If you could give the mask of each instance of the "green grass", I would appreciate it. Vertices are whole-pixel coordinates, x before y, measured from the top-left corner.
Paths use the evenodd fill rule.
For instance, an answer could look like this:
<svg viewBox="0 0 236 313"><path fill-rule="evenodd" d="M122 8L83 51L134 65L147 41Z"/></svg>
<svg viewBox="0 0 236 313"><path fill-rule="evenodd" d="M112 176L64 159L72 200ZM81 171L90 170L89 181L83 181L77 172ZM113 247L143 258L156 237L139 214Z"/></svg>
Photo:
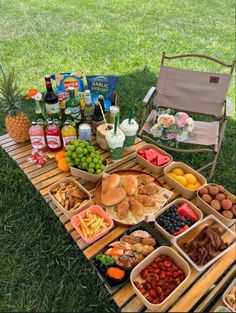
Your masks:
<svg viewBox="0 0 236 313"><path fill-rule="evenodd" d="M43 75L50 73L83 70L88 74L117 74L120 78L118 89L118 100L123 118L127 114L128 106L134 106L137 118L140 116L142 100L150 86L155 85L160 65L160 59L163 49L169 54L196 52L211 55L230 63L234 57L235 51L234 32L235 12L233 0L218 1L130 0L104 0L96 1L88 0L70 1L56 0L48 1L36 0L12 1L1 0L0 5L0 61L6 71L14 64L23 96L28 88L36 87L44 91ZM0 311L117 311L117 308L102 283L57 218L17 166L1 149L0 190L0 265ZM235 193L235 153L234 149L235 115L228 124L221 154L216 173L212 180L222 184ZM219 66L213 66L208 62L188 60L188 64L197 69L218 70ZM202 158L190 155L181 156L175 155L176 159L182 160L197 167L201 165ZM228 93L235 104L235 82L233 79ZM3 113L0 113L0 134L5 133ZM33 111L28 102L25 106L25 112ZM181 60L177 65L186 66Z"/></svg>

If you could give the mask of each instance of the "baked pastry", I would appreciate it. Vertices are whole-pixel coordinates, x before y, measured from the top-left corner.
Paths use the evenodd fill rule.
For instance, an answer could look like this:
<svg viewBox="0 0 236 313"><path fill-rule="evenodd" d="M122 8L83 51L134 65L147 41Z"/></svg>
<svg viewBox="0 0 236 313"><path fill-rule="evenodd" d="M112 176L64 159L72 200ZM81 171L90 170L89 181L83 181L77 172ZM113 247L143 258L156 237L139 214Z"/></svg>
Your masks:
<svg viewBox="0 0 236 313"><path fill-rule="evenodd" d="M106 206L112 206L117 204L121 202L126 196L126 192L123 187L117 187L115 188L109 189L102 197L102 204Z"/></svg>
<svg viewBox="0 0 236 313"><path fill-rule="evenodd" d="M129 204L128 200L124 199L126 200L124 200L118 204L117 208L117 212L120 219L126 218L128 214L130 204L129 206Z"/></svg>
<svg viewBox="0 0 236 313"><path fill-rule="evenodd" d="M132 175L128 175L123 177L123 186L127 193L127 195L131 196L132 195L136 192L138 185L138 181L136 177L137 176Z"/></svg>
<svg viewBox="0 0 236 313"><path fill-rule="evenodd" d="M119 186L120 182L120 175L116 174L112 174L107 177L108 178L103 179L102 184L102 191L103 195L110 189L114 188Z"/></svg>
<svg viewBox="0 0 236 313"><path fill-rule="evenodd" d="M155 179L155 178L149 175L145 174L140 174L142 175L138 175L137 178L139 182L139 183L144 184L144 185L154 181Z"/></svg>
<svg viewBox="0 0 236 313"><path fill-rule="evenodd" d="M143 205L135 199L130 197L129 200L130 206L130 210L135 214L139 216L142 216L144 213L143 209Z"/></svg>
<svg viewBox="0 0 236 313"><path fill-rule="evenodd" d="M154 183L151 183L147 184L140 188L138 192L141 195L150 195L156 193L159 189L159 187Z"/></svg>
<svg viewBox="0 0 236 313"><path fill-rule="evenodd" d="M147 195L134 195L134 199L135 199L146 207L152 207L156 205L156 203L155 199L154 199L151 197Z"/></svg>

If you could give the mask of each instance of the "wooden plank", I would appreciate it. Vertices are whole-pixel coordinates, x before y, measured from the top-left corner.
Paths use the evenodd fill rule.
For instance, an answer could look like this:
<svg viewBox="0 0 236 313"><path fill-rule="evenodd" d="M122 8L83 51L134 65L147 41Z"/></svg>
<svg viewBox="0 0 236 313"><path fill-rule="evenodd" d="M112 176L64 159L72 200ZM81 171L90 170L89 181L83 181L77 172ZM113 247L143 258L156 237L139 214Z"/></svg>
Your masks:
<svg viewBox="0 0 236 313"><path fill-rule="evenodd" d="M175 306L171 308L170 312L187 312L191 310L192 308L201 298L207 291L211 286L225 271L234 261L235 259L235 252L232 248L229 252L222 257L211 267L210 268L204 276L196 282L194 286L184 295L180 302L178 302Z"/></svg>
<svg viewBox="0 0 236 313"><path fill-rule="evenodd" d="M214 299L221 291L228 282L234 277L235 277L236 267L236 266L233 266L229 271L223 278L215 287L207 296L201 303L198 307L193 310L196 312L204 312L205 309Z"/></svg>
<svg viewBox="0 0 236 313"><path fill-rule="evenodd" d="M55 162L47 164L40 168L38 168L33 171L28 173L27 176L30 180L42 174L52 170L56 168L57 168L57 164L58 163ZM26 173L27 173L27 171L23 171Z"/></svg>
<svg viewBox="0 0 236 313"><path fill-rule="evenodd" d="M28 143L19 143L12 142L2 145L2 148L7 152L8 152L21 148L28 146Z"/></svg>
<svg viewBox="0 0 236 313"><path fill-rule="evenodd" d="M56 182L61 179L64 178L71 176L71 173L69 172L65 172L58 174L53 177L43 181L44 182L41 182L35 185L36 189L39 190L45 187L47 187L55 182Z"/></svg>
<svg viewBox="0 0 236 313"><path fill-rule="evenodd" d="M30 156L32 151L32 146L31 148L26 150L26 151L21 152L14 155L11 154L14 154L14 151L9 153L9 154L12 158L12 159L16 161L17 160L22 158L23 157Z"/></svg>
<svg viewBox="0 0 236 313"><path fill-rule="evenodd" d="M17 143L11 139L13 138L10 138L9 136L5 138L0 141L0 145L2 145L6 143L12 142Z"/></svg>
<svg viewBox="0 0 236 313"><path fill-rule="evenodd" d="M145 307L141 300L136 296L137 297L135 297L121 309L121 312L140 312L144 310L145 308Z"/></svg>
<svg viewBox="0 0 236 313"><path fill-rule="evenodd" d="M1 141L7 138L9 138L9 134L7 133L5 134L0 136L0 144L1 142Z"/></svg>
<svg viewBox="0 0 236 313"><path fill-rule="evenodd" d="M57 168L51 169L53 170L45 171L47 172L40 175L38 175L32 179L31 180L32 184L34 185L40 182L42 182L49 178L61 173L64 173L61 170L56 167ZM66 173L71 174L69 171Z"/></svg>
<svg viewBox="0 0 236 313"><path fill-rule="evenodd" d="M128 299L132 297L134 293L132 287L131 283L129 282L116 293L113 297L113 299L120 308L127 300Z"/></svg>
<svg viewBox="0 0 236 313"><path fill-rule="evenodd" d="M21 147L13 149L13 147L14 147L16 146L12 146L4 150L11 156L11 157L25 151L29 151L28 150L32 151L32 147L31 144L26 144L28 145L25 145Z"/></svg>
<svg viewBox="0 0 236 313"><path fill-rule="evenodd" d="M84 252L84 255L89 259L91 258L104 247L113 240L120 235L126 230L129 228L124 226L123 226L119 226L103 237L94 244L86 249Z"/></svg>

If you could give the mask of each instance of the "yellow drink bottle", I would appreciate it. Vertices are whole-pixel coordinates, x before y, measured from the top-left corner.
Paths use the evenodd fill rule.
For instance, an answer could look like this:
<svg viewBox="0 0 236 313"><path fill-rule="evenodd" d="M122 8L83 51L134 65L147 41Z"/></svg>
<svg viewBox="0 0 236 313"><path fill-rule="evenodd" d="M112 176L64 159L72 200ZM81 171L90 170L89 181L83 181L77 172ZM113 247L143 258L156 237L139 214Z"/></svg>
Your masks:
<svg viewBox="0 0 236 313"><path fill-rule="evenodd" d="M61 131L63 142L64 147L65 147L70 144L71 144L71 141L77 139L76 130L76 128L71 125L69 121L66 121L63 128L62 127Z"/></svg>

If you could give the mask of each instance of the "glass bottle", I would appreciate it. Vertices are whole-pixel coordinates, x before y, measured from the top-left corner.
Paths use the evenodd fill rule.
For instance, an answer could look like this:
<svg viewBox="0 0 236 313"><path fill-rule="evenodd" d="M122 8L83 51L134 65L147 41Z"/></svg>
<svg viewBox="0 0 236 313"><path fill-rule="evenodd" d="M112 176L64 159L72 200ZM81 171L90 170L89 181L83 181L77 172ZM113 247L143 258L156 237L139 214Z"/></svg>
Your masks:
<svg viewBox="0 0 236 313"><path fill-rule="evenodd" d="M94 111L93 104L92 105L92 100L90 92L90 90L85 90L85 108L84 110L85 120L87 123L91 123Z"/></svg>
<svg viewBox="0 0 236 313"><path fill-rule="evenodd" d="M62 146L61 133L60 128L56 125L50 120L48 123L48 125L45 131L46 138L48 146L52 151L56 151L60 150Z"/></svg>
<svg viewBox="0 0 236 313"><path fill-rule="evenodd" d="M45 76L46 93L44 97L45 105L48 116L50 117L51 115L52 110L56 110L58 113L59 115L60 111L60 107L57 95L56 94L53 89L51 80L50 75L46 75L48 76Z"/></svg>
<svg viewBox="0 0 236 313"><path fill-rule="evenodd" d="M29 134L32 146L35 149L45 151L47 146L46 145L45 135L43 127L36 123L38 122L34 121L33 121L31 126L29 130Z"/></svg>
<svg viewBox="0 0 236 313"><path fill-rule="evenodd" d="M71 114L71 110L68 108L66 109L65 110L65 122L70 122L71 125L75 127L76 125L73 118Z"/></svg>
<svg viewBox="0 0 236 313"><path fill-rule="evenodd" d="M73 118L75 123L78 124L80 123L81 119L81 111L80 102L75 95L75 88L71 86L69 86L68 89L69 94L69 98L67 98L66 103L66 108L69 108L71 111L71 115Z"/></svg>
<svg viewBox="0 0 236 313"><path fill-rule="evenodd" d="M98 96L98 101L100 102L103 112L105 115L105 110L104 97L101 95Z"/></svg>
<svg viewBox="0 0 236 313"><path fill-rule="evenodd" d="M61 122L59 118L58 112L56 110L52 110L51 115L51 119L54 124L60 128L61 126Z"/></svg>
<svg viewBox="0 0 236 313"><path fill-rule="evenodd" d="M42 109L39 103L36 102L35 115L35 119L37 124L43 127L45 127L47 123L46 122L43 115L42 110Z"/></svg>
<svg viewBox="0 0 236 313"><path fill-rule="evenodd" d="M77 139L76 132L76 128L71 125L70 121L66 121L61 131L63 142L64 148L67 145L71 144L71 141Z"/></svg>

